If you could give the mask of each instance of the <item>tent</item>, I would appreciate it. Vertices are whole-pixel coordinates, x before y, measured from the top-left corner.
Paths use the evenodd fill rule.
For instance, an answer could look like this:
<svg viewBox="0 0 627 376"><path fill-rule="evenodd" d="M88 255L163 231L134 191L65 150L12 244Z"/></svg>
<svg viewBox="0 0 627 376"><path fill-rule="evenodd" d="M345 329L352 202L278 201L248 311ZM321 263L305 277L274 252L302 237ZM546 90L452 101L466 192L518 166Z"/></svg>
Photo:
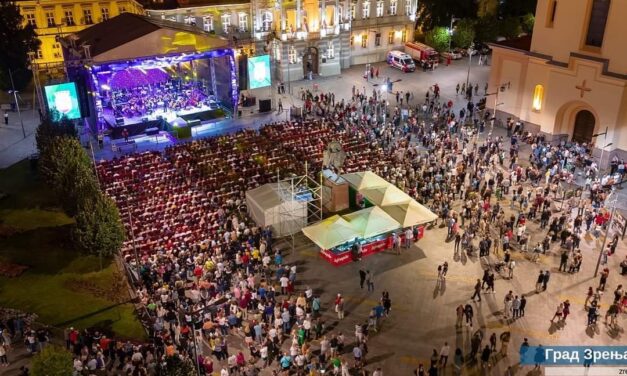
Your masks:
<svg viewBox="0 0 627 376"><path fill-rule="evenodd" d="M192 54L212 50L229 48L230 44L229 39L211 34L191 25L128 13L123 13L106 21L99 23L69 36L67 40L73 40L75 46L90 45L90 60L96 64L114 61L131 61L137 59L174 54Z"/></svg>
<svg viewBox="0 0 627 376"><path fill-rule="evenodd" d="M330 249L359 237L360 235L351 225L351 224L339 215L335 215L333 216L306 227L302 229L303 233L311 240L322 249L325 250Z"/></svg>
<svg viewBox="0 0 627 376"><path fill-rule="evenodd" d="M366 171L364 172L360 172L345 174L341 176L350 184L352 188L356 189L357 191L361 191L366 189L386 187L391 184L376 174L370 171Z"/></svg>
<svg viewBox="0 0 627 376"><path fill-rule="evenodd" d="M274 234L278 237L294 234L302 229L307 223L307 199L301 199L297 196L292 198L288 197L284 197L286 192L291 192L290 187L286 186L280 189L276 183L269 183L246 192L246 199L248 211L258 226L271 226Z"/></svg>
<svg viewBox="0 0 627 376"><path fill-rule="evenodd" d="M395 186L388 183L388 185L384 187L372 188L359 191L365 197L372 203L379 206L385 206L401 204L405 204L411 202L412 198L404 192Z"/></svg>
<svg viewBox="0 0 627 376"><path fill-rule="evenodd" d="M406 203L386 206L382 206L381 209L389 215L395 220L398 221L403 228L411 226L419 225L431 222L437 219L437 215L425 207L414 200L409 201L411 202Z"/></svg>
<svg viewBox="0 0 627 376"><path fill-rule="evenodd" d="M398 221L397 221L380 208L375 206L345 215L342 217L347 220L354 229L359 232L361 238L367 239L375 236L399 229L401 227Z"/></svg>

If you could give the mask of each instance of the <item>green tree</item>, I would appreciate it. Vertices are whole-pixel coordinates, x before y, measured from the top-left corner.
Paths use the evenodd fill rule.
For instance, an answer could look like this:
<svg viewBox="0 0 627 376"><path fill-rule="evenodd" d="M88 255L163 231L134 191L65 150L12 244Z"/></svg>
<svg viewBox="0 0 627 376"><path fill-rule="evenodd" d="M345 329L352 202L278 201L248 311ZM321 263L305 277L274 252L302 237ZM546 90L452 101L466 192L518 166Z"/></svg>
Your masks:
<svg viewBox="0 0 627 376"><path fill-rule="evenodd" d="M72 354L60 346L52 345L47 346L40 352L35 355L32 360L31 371L32 376L65 376L72 375L73 368L72 367Z"/></svg>
<svg viewBox="0 0 627 376"><path fill-rule="evenodd" d="M11 88L11 82L9 72L11 72L16 89L21 90L27 85L31 78L32 74L28 67L29 63L28 58L28 53L36 51L40 44L33 27L28 24L24 25L24 21L21 15L18 6L12 1L0 0L0 49L1 53L0 64L0 89L6 90Z"/></svg>
<svg viewBox="0 0 627 376"><path fill-rule="evenodd" d="M499 35L499 23L496 17L491 17L487 18L482 18L478 20L475 24L475 40L481 43L487 43L496 41L496 40Z"/></svg>
<svg viewBox="0 0 627 376"><path fill-rule="evenodd" d="M80 204L85 200L95 197L100 194L91 161L77 139L65 136L55 137L45 146L43 140L46 138L42 135L41 139L43 150L40 156L40 170L44 178L49 182L60 201L65 212L70 216L75 216L78 212Z"/></svg>
<svg viewBox="0 0 627 376"><path fill-rule="evenodd" d="M424 31L428 31L438 26L449 26L453 16L457 18L466 18L475 17L477 12L475 1L443 0L420 0L417 14L417 26Z"/></svg>
<svg viewBox="0 0 627 376"><path fill-rule="evenodd" d="M103 256L108 256L113 254L119 250L125 238L124 228L122 224L118 210L114 202L108 197L102 194L99 194L92 198L84 200L79 207L78 213L75 218L76 222L73 232L73 239L75 244L81 249L85 251Z"/></svg>
<svg viewBox="0 0 627 376"><path fill-rule="evenodd" d="M525 15L523 15L521 20L522 26L523 31L528 34L534 33L533 32L533 30L535 22L535 18L534 14L530 13L529 13Z"/></svg>
<svg viewBox="0 0 627 376"><path fill-rule="evenodd" d="M497 16L499 8L499 0L479 0L477 6L477 17L480 18L493 17Z"/></svg>
<svg viewBox="0 0 627 376"><path fill-rule="evenodd" d="M71 137L77 137L76 129L75 128L71 121L67 120L67 118L63 118L57 123L51 121L50 118L45 118L38 127L36 133L36 141L37 147L40 153L45 153L45 150L52 141L58 137L66 136Z"/></svg>
<svg viewBox="0 0 627 376"><path fill-rule="evenodd" d="M522 25L519 17L509 17L500 21L499 26L499 34L505 38L510 39L517 38L522 32Z"/></svg>
<svg viewBox="0 0 627 376"><path fill-rule="evenodd" d="M425 33L425 43L438 51L444 51L448 49L450 37L447 28L443 27L437 27Z"/></svg>
<svg viewBox="0 0 627 376"><path fill-rule="evenodd" d="M458 22L455 26L454 31L452 35L452 44L460 48L468 48L475 39L475 23L470 19L463 19Z"/></svg>

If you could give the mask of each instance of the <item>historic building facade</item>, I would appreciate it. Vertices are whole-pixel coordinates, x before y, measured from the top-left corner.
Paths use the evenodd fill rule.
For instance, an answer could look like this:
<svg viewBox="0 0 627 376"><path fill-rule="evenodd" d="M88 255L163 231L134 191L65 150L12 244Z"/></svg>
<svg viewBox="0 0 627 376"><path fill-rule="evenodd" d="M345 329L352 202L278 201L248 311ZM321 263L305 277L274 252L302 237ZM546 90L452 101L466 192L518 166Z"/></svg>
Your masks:
<svg viewBox="0 0 627 376"><path fill-rule="evenodd" d="M497 107L499 113L511 114L525 122L527 127L539 130L551 137L593 143L596 147L595 153L599 153L602 147L605 151L604 165L609 162L608 152L626 157L627 143L627 57L624 38L627 33L627 25L621 17L627 13L627 2L618 0L538 0L533 37L494 44L489 92L499 92L498 97L488 100L487 104L489 108ZM607 135L592 136L596 134L604 133L607 128Z"/></svg>
<svg viewBox="0 0 627 376"><path fill-rule="evenodd" d="M206 31L230 38L241 53L252 55L267 53L272 56L276 79L286 82L303 79L310 72L314 75L326 76L339 74L341 69L357 64L384 60L386 52L392 49L402 49L405 41L413 41L413 24L417 5L415 0L371 0L367 1L335 0L219 0L215 1L201 0L179 0L178 5L172 9L146 9L148 16L194 25ZM149 4L146 8L159 8L160 2Z"/></svg>
<svg viewBox="0 0 627 376"><path fill-rule="evenodd" d="M49 66L57 70L59 65L63 60L63 56L60 43L58 42L59 38L77 32L97 23L101 22L125 12L143 14L143 8L136 0L61 0L20 0L16 2L19 7L25 23L32 24L41 42L40 48L34 55L35 61L42 70Z"/></svg>

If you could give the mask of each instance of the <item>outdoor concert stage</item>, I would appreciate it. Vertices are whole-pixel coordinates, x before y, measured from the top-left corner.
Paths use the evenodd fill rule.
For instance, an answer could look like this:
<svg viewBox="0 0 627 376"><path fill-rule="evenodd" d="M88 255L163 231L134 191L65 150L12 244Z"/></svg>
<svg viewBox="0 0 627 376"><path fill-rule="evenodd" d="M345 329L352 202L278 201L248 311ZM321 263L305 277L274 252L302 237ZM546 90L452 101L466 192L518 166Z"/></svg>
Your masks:
<svg viewBox="0 0 627 376"><path fill-rule="evenodd" d="M84 102L81 107L89 109L86 118L93 133L107 133L112 138L122 138L125 131L131 136L147 133L153 134L163 130L174 131L175 136L186 137L192 132L188 128L229 116L237 111L238 96L234 53L226 39L207 33L192 26L125 13L105 22L93 26L65 39L64 52L70 63L68 71L71 81L77 82L78 92L84 94ZM81 64L72 64L73 60Z"/></svg>

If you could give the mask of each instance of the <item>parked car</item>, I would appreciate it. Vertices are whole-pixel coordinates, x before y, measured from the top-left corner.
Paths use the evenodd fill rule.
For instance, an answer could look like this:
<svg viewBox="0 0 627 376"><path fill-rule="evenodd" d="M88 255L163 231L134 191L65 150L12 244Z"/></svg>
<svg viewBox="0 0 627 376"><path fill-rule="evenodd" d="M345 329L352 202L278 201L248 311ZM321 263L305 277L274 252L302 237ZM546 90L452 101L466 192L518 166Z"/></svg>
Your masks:
<svg viewBox="0 0 627 376"><path fill-rule="evenodd" d="M455 50L451 51L441 53L442 58L445 60L449 58L452 60L457 60L462 59L463 56L462 55L460 52L456 52Z"/></svg>

